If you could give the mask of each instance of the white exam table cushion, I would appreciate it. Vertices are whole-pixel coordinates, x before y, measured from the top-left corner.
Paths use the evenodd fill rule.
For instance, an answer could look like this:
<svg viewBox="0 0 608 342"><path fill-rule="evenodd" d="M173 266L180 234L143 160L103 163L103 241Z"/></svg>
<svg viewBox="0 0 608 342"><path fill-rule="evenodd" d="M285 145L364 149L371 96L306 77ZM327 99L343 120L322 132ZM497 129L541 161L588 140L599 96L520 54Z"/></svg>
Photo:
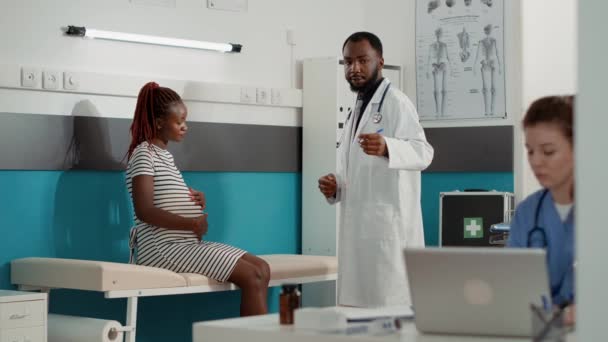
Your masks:
<svg viewBox="0 0 608 342"><path fill-rule="evenodd" d="M33 287L58 288L87 290L104 292L108 291L150 289L194 286L215 285L222 284L199 274L180 274L164 269L130 264L83 260L54 258L24 258L11 261L11 283L18 285L25 285ZM271 270L271 280L278 280L331 275L337 274L337 258L333 256L289 255L260 255L259 257L267 261Z"/></svg>
<svg viewBox="0 0 608 342"><path fill-rule="evenodd" d="M333 274L337 274L337 264L336 257L332 256L296 255L284 255L279 254L275 255L260 255L259 257L263 259L269 264L271 272L271 280L278 280L329 275ZM183 275L189 286L193 286L216 285L221 283L199 274L185 273L180 275Z"/></svg>
<svg viewBox="0 0 608 342"><path fill-rule="evenodd" d="M185 279L178 274L164 269L130 264L72 259L50 258L24 258L11 261L11 280L13 284L45 287L50 288L57 288L87 290L106 292L104 291L180 287L187 286Z"/></svg>

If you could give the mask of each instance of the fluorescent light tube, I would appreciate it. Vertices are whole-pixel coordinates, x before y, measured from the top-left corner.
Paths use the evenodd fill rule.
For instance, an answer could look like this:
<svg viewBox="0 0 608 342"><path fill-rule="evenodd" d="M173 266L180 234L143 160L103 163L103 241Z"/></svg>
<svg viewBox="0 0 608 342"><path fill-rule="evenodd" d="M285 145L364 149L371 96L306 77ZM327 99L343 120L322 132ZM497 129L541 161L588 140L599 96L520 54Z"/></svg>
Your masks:
<svg viewBox="0 0 608 342"><path fill-rule="evenodd" d="M88 29L84 27L68 26L66 35L95 39L100 39L148 44L158 45L179 47L227 52L240 52L243 45L228 43L219 43L164 37L145 35L127 33L92 29Z"/></svg>

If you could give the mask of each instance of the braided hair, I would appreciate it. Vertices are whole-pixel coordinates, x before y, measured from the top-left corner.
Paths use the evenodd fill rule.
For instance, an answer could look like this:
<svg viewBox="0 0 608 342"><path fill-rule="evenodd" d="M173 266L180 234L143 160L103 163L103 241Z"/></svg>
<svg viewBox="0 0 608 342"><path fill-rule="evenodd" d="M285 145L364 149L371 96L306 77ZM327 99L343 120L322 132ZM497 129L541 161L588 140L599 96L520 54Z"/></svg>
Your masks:
<svg viewBox="0 0 608 342"><path fill-rule="evenodd" d="M133 121L130 128L131 140L127 155L129 159L136 147L143 142L147 142L151 144L153 139L157 138L157 119L168 115L171 107L176 104L182 103L182 99L176 92L169 88L161 87L156 82L149 82L142 87L139 93Z"/></svg>

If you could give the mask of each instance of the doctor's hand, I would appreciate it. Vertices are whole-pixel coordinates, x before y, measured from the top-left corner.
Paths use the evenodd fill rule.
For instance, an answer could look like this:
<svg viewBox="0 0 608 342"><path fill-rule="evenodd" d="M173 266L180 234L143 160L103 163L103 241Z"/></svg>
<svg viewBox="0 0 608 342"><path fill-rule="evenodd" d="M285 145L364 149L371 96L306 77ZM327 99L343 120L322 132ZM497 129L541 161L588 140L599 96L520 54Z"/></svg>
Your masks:
<svg viewBox="0 0 608 342"><path fill-rule="evenodd" d="M378 156L383 157L381 156L388 157L388 151L384 137L382 135L375 133L371 134L363 134L359 135L359 144L365 153L372 156Z"/></svg>
<svg viewBox="0 0 608 342"><path fill-rule="evenodd" d="M204 193L191 188L189 188L190 196L191 201L195 202L195 204L201 207L201 210L204 210L206 207L206 198Z"/></svg>
<svg viewBox="0 0 608 342"><path fill-rule="evenodd" d="M320 190L326 198L333 198L336 196L337 188L337 182L335 177L333 174L329 174L319 178L318 182L318 186Z"/></svg>
<svg viewBox="0 0 608 342"><path fill-rule="evenodd" d="M571 304L571 305L567 307L564 309L563 318L563 324L567 326L574 326L576 322L576 306L575 304Z"/></svg>
<svg viewBox="0 0 608 342"><path fill-rule="evenodd" d="M205 214L195 217L192 222L192 226L191 228L193 232L197 237L199 241L201 240L203 236L207 233L208 229L208 224L207 220L208 214L205 213Z"/></svg>

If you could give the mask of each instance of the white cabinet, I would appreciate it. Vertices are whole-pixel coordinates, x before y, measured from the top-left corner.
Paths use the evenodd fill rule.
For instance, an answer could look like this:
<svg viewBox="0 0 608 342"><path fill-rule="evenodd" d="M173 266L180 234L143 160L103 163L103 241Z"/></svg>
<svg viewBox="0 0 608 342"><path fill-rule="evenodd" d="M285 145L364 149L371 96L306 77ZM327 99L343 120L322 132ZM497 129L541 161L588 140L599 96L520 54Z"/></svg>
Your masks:
<svg viewBox="0 0 608 342"><path fill-rule="evenodd" d="M16 291L0 290L0 342L47 342L47 293L39 293Z"/></svg>
<svg viewBox="0 0 608 342"><path fill-rule="evenodd" d="M354 108L356 96L350 89L344 75L344 67L338 57L305 59L303 63L303 111L302 190L302 254L323 255L336 255L337 249L338 206L330 206L318 189L318 178L326 174L335 172L337 165L337 143L342 137L342 129L350 111ZM324 306L335 305L335 282L303 285L303 306ZM401 67L386 64L382 75L388 78L394 88L401 88Z"/></svg>

